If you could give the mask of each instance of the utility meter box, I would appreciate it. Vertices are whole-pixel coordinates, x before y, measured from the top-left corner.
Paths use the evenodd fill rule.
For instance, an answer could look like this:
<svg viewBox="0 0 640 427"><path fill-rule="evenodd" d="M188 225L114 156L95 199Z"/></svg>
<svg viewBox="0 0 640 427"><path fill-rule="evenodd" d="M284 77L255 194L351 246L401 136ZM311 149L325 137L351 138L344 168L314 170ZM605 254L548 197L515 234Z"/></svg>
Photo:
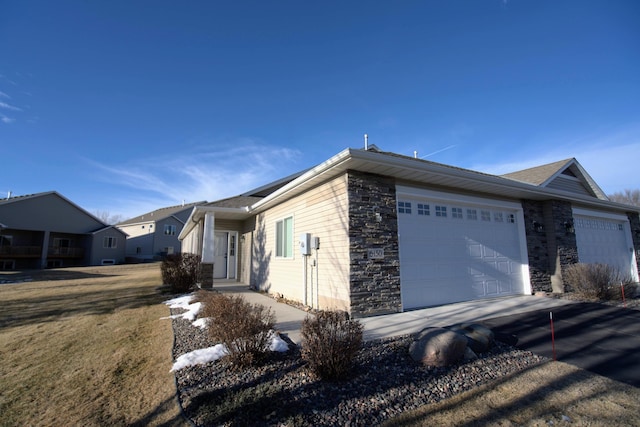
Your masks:
<svg viewBox="0 0 640 427"><path fill-rule="evenodd" d="M301 233L300 236L299 240L300 252L302 255L310 255L311 253L311 237L310 233Z"/></svg>
<svg viewBox="0 0 640 427"><path fill-rule="evenodd" d="M320 249L320 241L319 237L313 237L311 240L311 247L316 250Z"/></svg>

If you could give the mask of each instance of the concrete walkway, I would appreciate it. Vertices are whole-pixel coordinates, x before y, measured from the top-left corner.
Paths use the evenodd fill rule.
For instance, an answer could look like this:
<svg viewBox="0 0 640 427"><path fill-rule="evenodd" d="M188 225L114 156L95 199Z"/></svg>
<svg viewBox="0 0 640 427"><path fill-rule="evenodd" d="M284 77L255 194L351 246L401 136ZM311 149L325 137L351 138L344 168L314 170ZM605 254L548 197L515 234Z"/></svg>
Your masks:
<svg viewBox="0 0 640 427"><path fill-rule="evenodd" d="M222 292L241 295L247 302L254 304L260 304L271 308L276 317L276 330L285 335L295 343L301 345L301 337L300 332L302 321L307 317L307 312L294 307L287 304L278 302L274 299L262 293L250 289L248 285L233 281L215 281L212 289Z"/></svg>
<svg viewBox="0 0 640 427"><path fill-rule="evenodd" d="M386 315L357 319L364 325L364 340L370 340L384 338L419 332L423 328L433 326L441 327L466 322L474 322L492 318L517 314L567 305L570 301L544 297L528 296L513 296L493 299L486 299L459 303ZM248 302L261 304L271 308L276 316L276 327L279 332L286 335L296 344L301 345L300 327L308 313L285 303L280 303L267 295L251 290L247 285L233 281L215 281L214 290L242 295Z"/></svg>

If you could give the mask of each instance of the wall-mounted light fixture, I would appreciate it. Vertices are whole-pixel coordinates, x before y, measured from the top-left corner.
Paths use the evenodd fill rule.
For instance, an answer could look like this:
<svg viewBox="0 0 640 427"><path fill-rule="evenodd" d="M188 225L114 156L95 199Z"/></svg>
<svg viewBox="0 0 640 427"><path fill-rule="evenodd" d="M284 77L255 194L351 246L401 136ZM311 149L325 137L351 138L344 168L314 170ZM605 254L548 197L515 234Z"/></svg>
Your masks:
<svg viewBox="0 0 640 427"><path fill-rule="evenodd" d="M542 232L544 231L544 227L543 224L542 224L537 221L533 221L532 225L534 230L537 232Z"/></svg>
<svg viewBox="0 0 640 427"><path fill-rule="evenodd" d="M571 234L575 233L575 230L573 220L568 220L564 222L564 225L566 233L570 233Z"/></svg>
<svg viewBox="0 0 640 427"><path fill-rule="evenodd" d="M244 234L240 236L240 241L243 242L245 241L245 236Z"/></svg>

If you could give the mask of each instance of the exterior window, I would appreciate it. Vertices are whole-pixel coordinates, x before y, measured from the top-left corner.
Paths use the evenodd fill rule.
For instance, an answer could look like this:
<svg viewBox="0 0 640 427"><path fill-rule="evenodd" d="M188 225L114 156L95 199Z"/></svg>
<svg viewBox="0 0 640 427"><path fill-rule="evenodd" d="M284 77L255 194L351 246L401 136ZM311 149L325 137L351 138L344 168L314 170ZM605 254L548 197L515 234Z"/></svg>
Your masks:
<svg viewBox="0 0 640 427"><path fill-rule="evenodd" d="M435 209L435 213L437 217L447 217L447 207L445 206L437 206L436 204Z"/></svg>
<svg viewBox="0 0 640 427"><path fill-rule="evenodd" d="M293 257L293 217L289 217L276 222L276 257L291 258Z"/></svg>
<svg viewBox="0 0 640 427"><path fill-rule="evenodd" d="M104 237L103 246L105 248L116 248L117 246L117 238L115 237Z"/></svg>
<svg viewBox="0 0 640 427"><path fill-rule="evenodd" d="M174 225L165 225L164 228L164 234L167 235L175 235L176 233L176 226Z"/></svg>
<svg viewBox="0 0 640 427"><path fill-rule="evenodd" d="M142 248L140 247L136 247L136 254L141 254L142 252Z"/></svg>
<svg viewBox="0 0 640 427"><path fill-rule="evenodd" d="M452 218L461 219L463 219L463 212L462 208L452 207L451 212L452 210Z"/></svg>
<svg viewBox="0 0 640 427"><path fill-rule="evenodd" d="M482 221L491 221L491 216L490 211L484 210L482 210L481 213L481 217Z"/></svg>
<svg viewBox="0 0 640 427"><path fill-rule="evenodd" d="M399 201L398 204L398 212L400 213L407 214L411 214L411 202L407 202Z"/></svg>
<svg viewBox="0 0 640 427"><path fill-rule="evenodd" d="M494 221L497 222L504 222L504 217L502 212L494 212Z"/></svg>
<svg viewBox="0 0 640 427"><path fill-rule="evenodd" d="M477 220L477 211L474 209L467 209L467 219L470 220Z"/></svg>
<svg viewBox="0 0 640 427"><path fill-rule="evenodd" d="M417 211L418 215L430 216L430 206L427 204L422 204L418 203L417 206Z"/></svg>
<svg viewBox="0 0 640 427"><path fill-rule="evenodd" d="M621 230L622 232L623 228L622 224L618 224L617 227L620 232Z"/></svg>
<svg viewBox="0 0 640 427"><path fill-rule="evenodd" d="M515 223L515 215L513 214L508 214L507 218L507 222L512 224Z"/></svg>

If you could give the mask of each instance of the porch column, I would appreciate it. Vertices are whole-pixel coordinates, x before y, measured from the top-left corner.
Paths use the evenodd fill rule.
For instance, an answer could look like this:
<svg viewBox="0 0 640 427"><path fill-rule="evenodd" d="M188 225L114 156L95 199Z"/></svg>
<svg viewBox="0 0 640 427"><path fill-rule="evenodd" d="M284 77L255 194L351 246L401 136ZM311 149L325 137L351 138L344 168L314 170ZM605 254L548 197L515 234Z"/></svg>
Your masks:
<svg viewBox="0 0 640 427"><path fill-rule="evenodd" d="M42 244L41 257L40 268L46 268L47 264L48 249L50 236L50 231L46 230L44 233Z"/></svg>
<svg viewBox="0 0 640 427"><path fill-rule="evenodd" d="M215 243L215 219L214 214L206 211L204 219L203 239L202 254L200 272L201 288L212 288L213 286L214 247Z"/></svg>

